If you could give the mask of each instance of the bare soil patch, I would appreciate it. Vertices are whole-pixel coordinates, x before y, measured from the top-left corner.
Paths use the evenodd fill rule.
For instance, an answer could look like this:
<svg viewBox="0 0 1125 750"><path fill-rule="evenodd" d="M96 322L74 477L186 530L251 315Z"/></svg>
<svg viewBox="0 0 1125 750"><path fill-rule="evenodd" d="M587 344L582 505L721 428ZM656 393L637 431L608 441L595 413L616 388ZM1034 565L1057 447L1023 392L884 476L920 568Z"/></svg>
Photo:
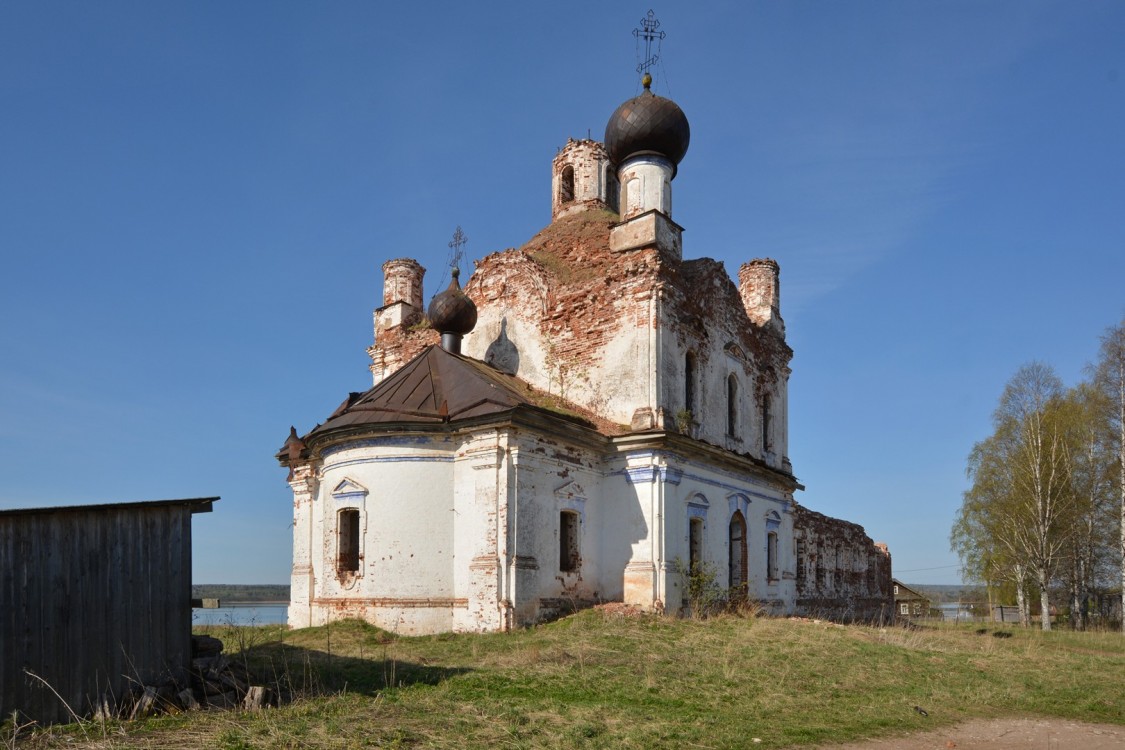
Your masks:
<svg viewBox="0 0 1125 750"><path fill-rule="evenodd" d="M844 745L821 745L822 750L1022 750L1030 748L1037 750L1065 750L1070 747L1085 750L1122 750L1125 746L1125 727L1102 724L1092 724L1062 719L1044 718L1005 718L973 720L947 728L900 737L861 741Z"/></svg>

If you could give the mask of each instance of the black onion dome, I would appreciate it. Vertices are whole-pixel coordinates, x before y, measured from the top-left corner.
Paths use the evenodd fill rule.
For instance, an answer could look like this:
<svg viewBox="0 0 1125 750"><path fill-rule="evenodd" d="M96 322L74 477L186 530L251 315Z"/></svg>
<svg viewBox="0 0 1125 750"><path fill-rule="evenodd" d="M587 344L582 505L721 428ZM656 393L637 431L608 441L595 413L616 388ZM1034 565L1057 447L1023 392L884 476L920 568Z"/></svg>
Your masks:
<svg viewBox="0 0 1125 750"><path fill-rule="evenodd" d="M646 153L660 154L677 166L686 153L690 139L690 130L686 116L677 104L671 100L652 93L646 82L645 90L642 94L621 104L609 119L605 133L605 144L611 160L619 165L632 155Z"/></svg>
<svg viewBox="0 0 1125 750"><path fill-rule="evenodd" d="M476 306L460 287L458 279L459 271L456 267L451 270L451 281L448 288L434 297L428 308L428 317L433 328L440 333L452 333L463 335L472 331L477 321L478 314Z"/></svg>

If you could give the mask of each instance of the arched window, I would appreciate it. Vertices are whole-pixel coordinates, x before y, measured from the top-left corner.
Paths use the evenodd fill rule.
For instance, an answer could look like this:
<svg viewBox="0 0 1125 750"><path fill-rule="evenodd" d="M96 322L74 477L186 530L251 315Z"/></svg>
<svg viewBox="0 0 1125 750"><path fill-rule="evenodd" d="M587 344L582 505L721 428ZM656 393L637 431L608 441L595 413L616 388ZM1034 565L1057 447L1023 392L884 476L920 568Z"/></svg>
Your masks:
<svg viewBox="0 0 1125 750"><path fill-rule="evenodd" d="M761 436L763 452L769 452L772 448L770 435L771 409L771 400L769 395L764 395L762 403L762 413L761 424L762 434Z"/></svg>
<svg viewBox="0 0 1125 750"><path fill-rule="evenodd" d="M737 434L738 410L738 383L735 375L732 372L727 379L727 436L734 436Z"/></svg>
<svg viewBox="0 0 1125 750"><path fill-rule="evenodd" d="M729 527L729 580L730 596L732 600L746 598L748 572L747 568L746 525L745 519L741 511L736 511L731 519Z"/></svg>
<svg viewBox="0 0 1125 750"><path fill-rule="evenodd" d="M695 412L695 389L696 367L696 359L694 353L689 351L685 357L684 380L684 408L690 412Z"/></svg>
<svg viewBox="0 0 1125 750"><path fill-rule="evenodd" d="M574 170L572 166L568 165L562 171L560 177L560 202L565 203L573 201L575 196L574 177Z"/></svg>

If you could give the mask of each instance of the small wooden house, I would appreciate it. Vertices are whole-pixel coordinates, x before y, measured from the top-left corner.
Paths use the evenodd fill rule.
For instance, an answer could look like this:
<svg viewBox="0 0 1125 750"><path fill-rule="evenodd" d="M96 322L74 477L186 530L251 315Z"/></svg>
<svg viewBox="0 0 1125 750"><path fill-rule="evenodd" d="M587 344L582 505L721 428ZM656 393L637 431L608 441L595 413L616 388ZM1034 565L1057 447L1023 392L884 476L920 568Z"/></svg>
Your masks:
<svg viewBox="0 0 1125 750"><path fill-rule="evenodd" d="M919 618L928 616L930 607L930 600L926 597L896 579L892 578L892 588L895 605L895 613L897 617Z"/></svg>
<svg viewBox="0 0 1125 750"><path fill-rule="evenodd" d="M134 686L185 678L191 655L191 515L210 511L217 497L101 505L0 510L0 716L7 717L18 711L21 716L43 723L61 722L88 715L105 703L113 707Z"/></svg>

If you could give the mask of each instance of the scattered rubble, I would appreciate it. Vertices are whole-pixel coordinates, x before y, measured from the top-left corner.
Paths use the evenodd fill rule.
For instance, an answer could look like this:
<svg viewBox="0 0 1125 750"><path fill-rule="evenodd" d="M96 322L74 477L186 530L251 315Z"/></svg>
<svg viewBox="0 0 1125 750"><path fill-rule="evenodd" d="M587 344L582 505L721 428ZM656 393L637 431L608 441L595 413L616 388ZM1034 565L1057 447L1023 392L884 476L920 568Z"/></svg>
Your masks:
<svg viewBox="0 0 1125 750"><path fill-rule="evenodd" d="M253 684L254 680L244 663L232 660L223 653L223 644L219 639L204 635L193 635L189 685L184 685L171 678L159 684L137 686L115 706L108 700L103 700L95 712L96 720L117 719L135 720L161 713L172 713L209 709L238 709L254 711L277 705L281 696L267 687Z"/></svg>

